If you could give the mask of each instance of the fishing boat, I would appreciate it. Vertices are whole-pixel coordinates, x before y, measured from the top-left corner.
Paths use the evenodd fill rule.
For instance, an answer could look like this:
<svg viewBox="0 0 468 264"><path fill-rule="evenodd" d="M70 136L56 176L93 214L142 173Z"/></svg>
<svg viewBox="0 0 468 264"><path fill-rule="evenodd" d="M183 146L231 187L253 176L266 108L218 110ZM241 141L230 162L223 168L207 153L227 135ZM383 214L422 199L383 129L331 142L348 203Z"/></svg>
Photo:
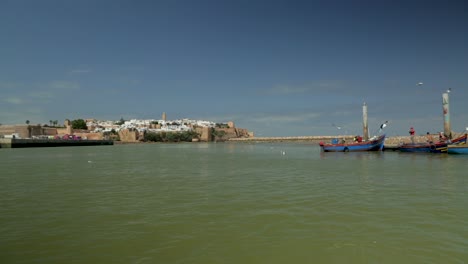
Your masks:
<svg viewBox="0 0 468 264"><path fill-rule="evenodd" d="M450 154L468 154L468 145L464 144L459 144L461 145L449 145L448 147L448 151L446 151Z"/></svg>
<svg viewBox="0 0 468 264"><path fill-rule="evenodd" d="M451 140L451 144L448 145L448 151L446 151L450 154L468 154L468 145L466 145L467 136L466 132L465 134L455 139Z"/></svg>
<svg viewBox="0 0 468 264"><path fill-rule="evenodd" d="M462 144L466 144L467 139L467 135L465 132L465 134L452 140L450 144L455 145Z"/></svg>
<svg viewBox="0 0 468 264"><path fill-rule="evenodd" d="M430 153L447 153L448 146L447 142L438 142L432 143L426 142L428 143L406 143L399 146L398 149L401 152L411 152Z"/></svg>
<svg viewBox="0 0 468 264"><path fill-rule="evenodd" d="M380 151L383 149L385 138L385 134L372 138L367 141L359 142L345 143L347 142L337 142L337 138L331 141L333 142L329 143L320 142L320 147L323 152L349 152L372 151Z"/></svg>
<svg viewBox="0 0 468 264"><path fill-rule="evenodd" d="M411 152L434 153L447 153L449 148L449 147L458 145L465 144L467 139L467 134L465 134L461 136L449 141L441 141L433 143L406 143L399 146L398 145L398 150L402 152Z"/></svg>

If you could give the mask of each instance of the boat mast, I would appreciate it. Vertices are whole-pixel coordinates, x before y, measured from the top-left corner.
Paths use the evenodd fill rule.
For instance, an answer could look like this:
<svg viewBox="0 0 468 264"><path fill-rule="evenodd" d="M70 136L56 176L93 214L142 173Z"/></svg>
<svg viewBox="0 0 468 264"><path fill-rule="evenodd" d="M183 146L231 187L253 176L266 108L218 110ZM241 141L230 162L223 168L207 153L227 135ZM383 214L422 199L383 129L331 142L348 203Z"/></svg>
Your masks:
<svg viewBox="0 0 468 264"><path fill-rule="evenodd" d="M367 110L367 106L365 102L364 101L363 108L363 140L365 140L365 141L369 139L368 124Z"/></svg>
<svg viewBox="0 0 468 264"><path fill-rule="evenodd" d="M442 94L443 104L443 108L444 126L444 135L451 139L452 138L451 131L450 119L449 104L449 95L450 89L446 92Z"/></svg>

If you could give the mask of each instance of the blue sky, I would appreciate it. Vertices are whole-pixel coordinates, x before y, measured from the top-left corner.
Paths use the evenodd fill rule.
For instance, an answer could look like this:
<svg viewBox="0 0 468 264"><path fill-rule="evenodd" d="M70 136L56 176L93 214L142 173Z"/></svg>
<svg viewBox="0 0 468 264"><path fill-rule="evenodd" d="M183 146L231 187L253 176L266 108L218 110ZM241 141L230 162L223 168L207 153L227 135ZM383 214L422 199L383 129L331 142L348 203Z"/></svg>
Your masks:
<svg viewBox="0 0 468 264"><path fill-rule="evenodd" d="M86 118L117 120L121 118L159 119L164 111L170 119L189 118L221 122L234 121L237 127L247 128L259 136L291 136L353 134L362 134L362 103L367 102L371 134L388 119L387 135L407 135L410 125L419 133L443 131L442 94L448 87L452 88L450 99L452 130L461 133L468 125L467 108L468 92L468 3L464 1L246 1L170 0L166 1L76 0L1 0L0 7L0 124L47 123L51 120ZM343 131L338 131L332 124L343 126Z"/></svg>

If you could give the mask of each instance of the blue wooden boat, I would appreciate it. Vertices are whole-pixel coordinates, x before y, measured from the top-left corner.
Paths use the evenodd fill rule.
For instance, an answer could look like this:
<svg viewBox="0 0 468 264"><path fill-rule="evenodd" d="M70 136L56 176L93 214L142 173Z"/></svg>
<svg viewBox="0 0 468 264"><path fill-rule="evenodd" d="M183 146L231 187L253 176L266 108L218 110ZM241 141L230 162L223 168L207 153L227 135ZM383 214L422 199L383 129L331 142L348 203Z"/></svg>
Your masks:
<svg viewBox="0 0 468 264"><path fill-rule="evenodd" d="M466 145L467 138L467 134L465 134L453 140L451 140L451 144L448 145L448 151L446 151L450 154L468 154L468 145Z"/></svg>
<svg viewBox="0 0 468 264"><path fill-rule="evenodd" d="M461 136L450 141L441 141L433 143L409 143L403 144L398 147L398 150L402 152L411 152L434 153L447 153L450 145L451 146L465 144L467 140L467 134L465 134Z"/></svg>
<svg viewBox="0 0 468 264"><path fill-rule="evenodd" d="M468 145L464 144L460 144L458 145L448 145L448 153L451 154L468 154Z"/></svg>
<svg viewBox="0 0 468 264"><path fill-rule="evenodd" d="M467 139L467 135L465 132L465 134L461 136L450 141L450 144L454 145L461 144L466 144Z"/></svg>
<svg viewBox="0 0 468 264"><path fill-rule="evenodd" d="M402 152L425 153L447 153L448 146L447 142L437 142L433 143L409 143L403 144L398 147L398 150Z"/></svg>
<svg viewBox="0 0 468 264"><path fill-rule="evenodd" d="M344 142L345 143L339 143L333 140L332 143L326 143L320 142L320 146L323 152L349 152L372 151L380 151L383 149L385 138L385 134L384 134L374 139L371 139L367 141L359 142L348 143Z"/></svg>

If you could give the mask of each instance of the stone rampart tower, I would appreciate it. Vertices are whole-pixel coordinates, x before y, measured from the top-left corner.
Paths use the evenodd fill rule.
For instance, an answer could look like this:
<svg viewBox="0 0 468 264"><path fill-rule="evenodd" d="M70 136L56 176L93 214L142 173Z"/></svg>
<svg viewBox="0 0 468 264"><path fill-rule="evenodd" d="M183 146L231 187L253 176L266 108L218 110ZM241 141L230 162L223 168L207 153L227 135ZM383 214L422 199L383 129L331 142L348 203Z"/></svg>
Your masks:
<svg viewBox="0 0 468 264"><path fill-rule="evenodd" d="M69 119L65 119L64 123L66 130L66 134L72 135L73 133L72 124L71 126L71 121Z"/></svg>

